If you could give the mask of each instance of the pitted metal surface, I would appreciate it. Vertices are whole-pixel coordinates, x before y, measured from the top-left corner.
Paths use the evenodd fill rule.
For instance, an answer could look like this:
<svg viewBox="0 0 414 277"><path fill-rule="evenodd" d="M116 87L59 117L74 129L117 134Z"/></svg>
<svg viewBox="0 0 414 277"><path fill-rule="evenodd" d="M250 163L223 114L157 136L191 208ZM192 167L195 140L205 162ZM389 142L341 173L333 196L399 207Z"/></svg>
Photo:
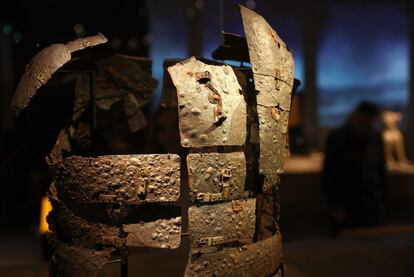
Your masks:
<svg viewBox="0 0 414 277"><path fill-rule="evenodd" d="M277 107L267 107L258 105L259 127L260 147L259 170L261 174L266 174L283 173L283 168L284 160L287 154L287 138L288 126L289 112L281 110Z"/></svg>
<svg viewBox="0 0 414 277"><path fill-rule="evenodd" d="M126 246L152 247L157 248L163 248L174 249L180 247L181 235L181 217L177 217L169 219L161 219L151 222L144 222L133 224L129 224L123 225L123 230L127 233L126 242Z"/></svg>
<svg viewBox="0 0 414 277"><path fill-rule="evenodd" d="M254 276L271 276L277 272L282 263L282 251L281 238L279 234L277 234L270 238L251 244L233 248L226 248L220 251L214 253L198 254L193 256L191 264L187 269L185 276L195 276L199 277L204 276L214 276L218 277L223 276L229 277L232 276L236 277L243 276L249 277Z"/></svg>
<svg viewBox="0 0 414 277"><path fill-rule="evenodd" d="M243 152L233 152L231 153L207 153L189 154L187 157L187 163L190 194L190 200L193 202L200 202L202 203L245 198L249 195L245 190L246 168L246 160Z"/></svg>
<svg viewBox="0 0 414 277"><path fill-rule="evenodd" d="M120 203L137 204L147 202L169 202L178 200L180 193L180 159L178 155L168 154L149 154L147 155L124 155L100 156L96 158L92 158L73 156L65 159L61 162L52 166L56 179L55 184L58 194L59 199L64 200L69 200L82 203Z"/></svg>
<svg viewBox="0 0 414 277"><path fill-rule="evenodd" d="M168 71L177 90L181 144L184 147L193 147L198 148L208 146L231 145L244 145L246 138L246 104L239 84L233 70L230 66L218 66L208 65L201 62L192 57L192 58L169 67Z"/></svg>
<svg viewBox="0 0 414 277"><path fill-rule="evenodd" d="M67 208L63 202L56 199L55 200L51 200L53 209L51 213L48 217L48 222L54 238L80 247L93 248L99 247L103 245L118 247L124 245L124 239L121 238L121 228L100 223L92 222L74 214L74 212Z"/></svg>
<svg viewBox="0 0 414 277"><path fill-rule="evenodd" d="M181 145L190 151L186 161L189 192L191 206L188 211L190 254L185 276L284 276L281 241L279 230L279 213L278 184L287 150L287 127L293 83L293 58L291 52L277 34L261 16L246 8L240 6L246 38L236 38L244 45L241 52L232 56L244 60L247 56L247 46L252 68L233 69L227 65L210 65L193 58L174 64L166 62L165 69L168 65L162 106L178 108ZM54 252L51 269L61 276L100 276L104 265L115 251L125 254L126 247L179 248L181 240L181 212L178 201L180 196L180 156L172 154L126 155L100 156L93 158L73 156L76 147L87 149L85 145L92 144L91 133L110 123L112 116L104 117L103 111L119 110L132 133L148 124L140 108L149 103L157 82L150 76L150 60L120 55L97 62L96 81L92 86L88 75L78 80L72 120L77 123L69 126L61 133L48 161L56 180L49 188L54 210L49 218L52 233L50 237ZM55 71L71 59L71 52L107 41L101 34L64 44L56 44L44 49L33 58L19 84L12 106L17 110L26 107L38 88L46 83ZM90 88L95 87L96 105L103 126L99 122L91 129L87 122L81 122L90 104ZM253 75L254 87L249 80Z"/></svg>
<svg viewBox="0 0 414 277"><path fill-rule="evenodd" d="M249 199L247 200L236 200L229 202L211 205L195 206L190 207L188 212L189 216L189 223L191 246L193 248L199 248L215 246L223 244L227 244L233 242L251 242L253 238L255 230L256 217L255 213L256 207L256 199Z"/></svg>
<svg viewBox="0 0 414 277"><path fill-rule="evenodd" d="M73 53L73 52L98 45L107 42L107 40L104 36L103 34L99 33L96 35L83 38L80 38L69 42L65 44L69 51Z"/></svg>
<svg viewBox="0 0 414 277"><path fill-rule="evenodd" d="M107 39L100 33L95 36L88 37L80 39L64 44L53 44L43 49L34 56L28 65L16 89L16 91L11 103L11 109L17 113L26 108L31 99L39 88L48 82L54 73L71 59L71 53L88 47L92 47L107 42Z"/></svg>
<svg viewBox="0 0 414 277"><path fill-rule="evenodd" d="M51 274L56 274L56 276L88 276L95 277L102 276L103 266L109 261L111 250L98 250L73 246L73 245L66 244L56 240L51 240L51 244L53 248L53 254L51 264Z"/></svg>
<svg viewBox="0 0 414 277"><path fill-rule="evenodd" d="M286 82L276 79L272 76L266 76L258 74L254 74L255 88L257 92L257 104L264 106L278 106L282 110L286 111L290 111L292 86L288 85Z"/></svg>
<svg viewBox="0 0 414 277"><path fill-rule="evenodd" d="M251 10L240 5L241 15L242 15L243 25L248 45L249 54L253 72L254 75L270 76L282 81L289 85L291 88L293 85L293 58L290 50L283 41L263 17Z"/></svg>
<svg viewBox="0 0 414 277"><path fill-rule="evenodd" d="M291 52L277 34L266 21L264 18L253 11L242 6L240 6L241 13L248 46L250 59L252 66L254 82L257 93L256 99L258 105L260 144L260 156L259 167L261 174L271 174L275 170L279 173L283 172L283 164L285 156L285 152L287 136L288 120L291 102L291 96L294 78L293 72L294 68L293 59Z"/></svg>

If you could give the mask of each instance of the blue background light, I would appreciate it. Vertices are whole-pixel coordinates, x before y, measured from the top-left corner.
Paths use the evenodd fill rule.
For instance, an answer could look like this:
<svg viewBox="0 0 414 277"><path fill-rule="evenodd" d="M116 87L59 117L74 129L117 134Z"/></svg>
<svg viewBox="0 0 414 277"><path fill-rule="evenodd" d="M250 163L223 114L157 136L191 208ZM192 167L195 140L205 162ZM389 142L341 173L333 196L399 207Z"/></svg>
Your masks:
<svg viewBox="0 0 414 277"><path fill-rule="evenodd" d="M405 11L399 4L375 2L346 4L339 2L327 3L327 16L324 23L324 28L320 29L317 57L316 77L319 97L318 105L319 124L324 127L332 127L340 125L358 103L364 100L373 101L382 107L406 111L408 98L409 62L408 19ZM154 108L159 100L163 72L162 63L165 58L188 58L188 54L186 2L182 0L172 3L159 0L152 0L150 7L150 31L154 39L150 47L150 54L153 61L153 73L160 82ZM295 60L295 77L302 82L298 92L305 91L303 55L304 42L300 15L293 13L286 14L278 9L278 3L273 1L255 1L255 10L265 17L292 50ZM211 58L211 53L220 43L220 5L218 0L214 1L203 1L202 9L193 8L202 15L202 55L207 58ZM223 1L224 19L224 31L244 35L241 17L238 9L232 1ZM238 1L243 5L247 1Z"/></svg>
<svg viewBox="0 0 414 277"><path fill-rule="evenodd" d="M408 97L409 66L408 21L406 13L397 5L390 3L362 3L358 5L353 1L352 5L341 3L330 4L328 17L319 47L318 58L317 78L319 97L319 121L321 126L335 126L343 122L347 116L360 101L366 100L374 102L382 107L405 110Z"/></svg>

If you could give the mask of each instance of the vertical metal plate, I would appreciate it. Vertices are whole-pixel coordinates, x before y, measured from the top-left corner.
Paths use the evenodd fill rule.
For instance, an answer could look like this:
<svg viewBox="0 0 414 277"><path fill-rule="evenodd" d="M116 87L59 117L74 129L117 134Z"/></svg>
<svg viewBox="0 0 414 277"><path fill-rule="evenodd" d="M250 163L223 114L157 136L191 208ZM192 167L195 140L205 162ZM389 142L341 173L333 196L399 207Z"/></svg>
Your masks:
<svg viewBox="0 0 414 277"><path fill-rule="evenodd" d="M257 100L259 120L260 150L259 169L261 174L271 174L275 172L281 173L283 170L283 164L285 156L287 139L287 125L291 102L291 95L294 78L293 74L294 68L293 56L291 52L277 34L266 21L264 18L253 11L242 6L240 6L241 13L248 46L250 59L252 66L255 88L257 92Z"/></svg>
<svg viewBox="0 0 414 277"><path fill-rule="evenodd" d="M258 106L259 124L260 148L259 169L261 174L268 174L281 173L283 172L283 165L286 154L288 125L289 113L281 110L276 107L268 107Z"/></svg>

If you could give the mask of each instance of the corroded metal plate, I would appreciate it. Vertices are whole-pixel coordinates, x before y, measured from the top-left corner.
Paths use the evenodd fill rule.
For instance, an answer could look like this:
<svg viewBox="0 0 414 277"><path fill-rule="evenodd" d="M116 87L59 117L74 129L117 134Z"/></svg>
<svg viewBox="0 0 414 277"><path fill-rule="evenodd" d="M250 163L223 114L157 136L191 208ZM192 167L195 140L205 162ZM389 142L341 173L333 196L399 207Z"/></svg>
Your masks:
<svg viewBox="0 0 414 277"><path fill-rule="evenodd" d="M260 154L259 169L261 174L270 174L276 170L279 173L283 171L283 164L285 156L287 140L287 125L291 102L291 96L294 78L293 73L294 67L292 54L285 44L262 16L247 8L240 6L244 28L248 45L250 59L252 66L255 88L257 92L258 115L259 115Z"/></svg>
<svg viewBox="0 0 414 277"><path fill-rule="evenodd" d="M241 247L233 248L226 248L220 251L213 253L208 253L193 257L193 258L187 268L185 276L232 276L237 277L244 276L248 277L253 276L270 276L276 273L282 264L282 253L281 238L279 234L277 234L272 237L249 245L245 245Z"/></svg>
<svg viewBox="0 0 414 277"><path fill-rule="evenodd" d="M76 215L69 209L61 201L52 199L51 201L53 209L48 218L48 222L54 237L57 239L62 240L68 243L71 243L79 247L93 248L101 245L116 246L122 246L125 240L120 237L121 233L121 229L118 227L95 222L91 222L81 217Z"/></svg>
<svg viewBox="0 0 414 277"><path fill-rule="evenodd" d="M277 174L271 175L266 175L263 183L262 192L258 195L257 202L257 216L258 228L257 239L260 240L271 237L277 232L278 228L277 222L279 222L279 204L277 186L280 180Z"/></svg>
<svg viewBox="0 0 414 277"><path fill-rule="evenodd" d="M64 200L69 200L82 203L119 203L136 204L146 202L169 202L178 200L180 192L180 159L178 155L168 154L149 154L147 155L124 155L102 156L93 158L74 156L66 158L61 162L51 166L54 170L55 178L55 184L58 194L59 199Z"/></svg>
<svg viewBox="0 0 414 277"><path fill-rule="evenodd" d="M252 67L253 73L265 76L271 76L283 81L291 87L293 86L293 58L290 50L283 41L263 17L251 10L240 5L241 15L242 15L243 25L248 45L250 60Z"/></svg>
<svg viewBox="0 0 414 277"><path fill-rule="evenodd" d="M148 60L137 60L136 57L121 55L118 54L97 62L96 85L96 106L103 110L109 110L113 104L126 98L134 99L136 108L139 108L149 103L157 85L157 80L152 77L151 73L146 71L145 68L149 62ZM90 100L90 80L89 75L81 75L77 81L75 89L75 95L73 119L77 120L83 111L88 107Z"/></svg>
<svg viewBox="0 0 414 277"><path fill-rule="evenodd" d="M291 103L291 99L292 87L285 82L277 79L271 76L266 76L255 74L254 76L255 84L255 88L258 93L256 97L258 105L267 106L278 106L282 109L286 111L290 111Z"/></svg>
<svg viewBox="0 0 414 277"><path fill-rule="evenodd" d="M276 107L266 107L258 105L259 126L260 144L259 170L261 174L274 174L275 172L282 173L284 160L287 153L287 137L289 113Z"/></svg>
<svg viewBox="0 0 414 277"><path fill-rule="evenodd" d="M99 251L99 250L77 247L54 240L50 240L53 248L52 269L57 276L90 276L95 277L102 276L102 271L104 266L108 261L110 257L110 251L108 250Z"/></svg>
<svg viewBox="0 0 414 277"><path fill-rule="evenodd" d="M123 230L127 233L126 242L126 246L152 247L157 248L163 248L174 249L179 247L181 238L181 217L177 217L169 219L161 219L151 222L143 222L135 224L129 224L123 225Z"/></svg>
<svg viewBox="0 0 414 277"><path fill-rule="evenodd" d="M71 60L71 53L88 47L92 47L107 42L107 39L100 33L95 36L88 37L80 39L64 44L53 44L43 49L35 55L27 66L25 71L16 89L16 91L11 103L11 109L17 113L26 108L29 102L39 88L48 82L54 73L66 63Z"/></svg>
<svg viewBox="0 0 414 277"><path fill-rule="evenodd" d="M189 227L191 234L190 240L191 240L191 248L198 248L207 247L239 241L247 242L252 241L255 230L256 217L255 213L256 207L256 199L250 199L246 200L240 200L212 205L204 205L199 207L195 206L190 207L188 212L189 220Z"/></svg>
<svg viewBox="0 0 414 277"><path fill-rule="evenodd" d="M292 86L293 84L293 68L289 68L288 66L293 64L288 58L292 59L291 54L283 40L278 35L275 31L262 16L251 10L240 5L241 15L242 15L243 25L248 45L250 61L252 65L253 73L268 76L272 76L280 78ZM280 69L285 68L289 70L279 76L276 76L276 68ZM284 62L286 66L282 65Z"/></svg>
<svg viewBox="0 0 414 277"><path fill-rule="evenodd" d="M244 145L246 138L246 105L242 91L232 67L225 65L221 66L209 65L202 63L193 57L168 68L170 74L173 82L177 89L179 112L179 123L181 139L181 145L184 147L199 147L225 145Z"/></svg>
<svg viewBox="0 0 414 277"><path fill-rule="evenodd" d="M107 40L103 34L102 33L98 33L97 35L77 39L69 42L64 45L72 52L72 53L76 51L95 46L107 42Z"/></svg>
<svg viewBox="0 0 414 277"><path fill-rule="evenodd" d="M187 157L187 162L189 183L190 195L190 200L194 202L212 202L226 200L238 199L247 197L248 193L245 191L246 165L245 157L243 152L235 152L231 153L209 153L189 154Z"/></svg>

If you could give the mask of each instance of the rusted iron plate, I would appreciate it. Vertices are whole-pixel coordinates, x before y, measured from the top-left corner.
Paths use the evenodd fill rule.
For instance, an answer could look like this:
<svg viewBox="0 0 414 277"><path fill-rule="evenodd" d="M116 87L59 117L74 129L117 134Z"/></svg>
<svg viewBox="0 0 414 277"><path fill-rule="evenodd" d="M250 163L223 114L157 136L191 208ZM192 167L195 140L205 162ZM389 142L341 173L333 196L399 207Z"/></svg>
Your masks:
<svg viewBox="0 0 414 277"><path fill-rule="evenodd" d="M107 41L106 37L101 33L96 34L98 35L81 38L71 41L65 44L65 45L69 50L69 51L73 52L98 45L107 42Z"/></svg>
<svg viewBox="0 0 414 277"><path fill-rule="evenodd" d="M128 101L133 101L134 106L136 106L135 110L149 103L157 85L157 80L151 77L151 73L146 70L150 61L143 59L139 59L136 57L121 55L115 55L98 62L97 66L96 83L96 103L98 107L103 110L108 110L117 102L128 98ZM90 97L90 82L89 75L83 75L77 79L75 90L74 113L73 118L76 121L89 105Z"/></svg>
<svg viewBox="0 0 414 277"><path fill-rule="evenodd" d="M279 213L280 208L279 207L278 190L277 186L279 181L279 176L275 174L271 175L266 175L264 181L262 191L257 198L257 203L258 231L257 238L260 240L268 238L274 235L278 231Z"/></svg>
<svg viewBox="0 0 414 277"><path fill-rule="evenodd" d="M246 38L248 43L249 54L252 67L255 86L257 93L257 104L267 106L278 106L286 111L290 110L291 95L294 79L294 66L293 57L291 52L286 45L271 27L264 18L253 11L242 6L240 6Z"/></svg>
<svg viewBox="0 0 414 277"><path fill-rule="evenodd" d="M102 156L93 158L74 156L66 158L61 162L51 166L54 170L55 178L55 185L58 193L58 197L63 200L70 200L82 203L119 203L136 204L146 202L169 202L178 200L180 191L180 159L178 155L168 154L149 154L147 155L124 155Z"/></svg>
<svg viewBox="0 0 414 277"><path fill-rule="evenodd" d="M257 104L264 106L279 106L283 110L290 112L292 87L287 84L286 83L271 76L265 76L256 74L254 75L255 87L256 91L258 91L257 97Z"/></svg>
<svg viewBox="0 0 414 277"><path fill-rule="evenodd" d="M283 165L285 157L287 153L287 136L289 112L284 111L276 107L266 107L258 105L259 126L260 144L259 170L261 174L268 174L281 173L283 172Z"/></svg>
<svg viewBox="0 0 414 277"><path fill-rule="evenodd" d="M250 60L252 67L253 73L268 76L272 76L285 82L291 86L293 86L293 58L291 52L283 41L263 17L251 10L240 5L240 7L243 23L243 25L248 45Z"/></svg>
<svg viewBox="0 0 414 277"><path fill-rule="evenodd" d="M266 174L264 180L263 186L262 189L262 193L265 195L273 195L276 188L279 184L280 182L280 178L274 171L273 174Z"/></svg>
<svg viewBox="0 0 414 277"><path fill-rule="evenodd" d="M11 103L11 108L14 112L18 113L29 105L30 100L41 86L47 83L55 72L71 59L71 53L75 51L107 42L107 40L100 32L97 36L88 37L65 44L53 44L43 49L35 55L27 66L25 71L18 85L14 96Z"/></svg>
<svg viewBox="0 0 414 277"><path fill-rule="evenodd" d="M248 192L245 191L246 167L246 160L243 152L233 152L231 153L205 153L189 154L187 157L187 162L189 183L190 195L190 200L194 202L211 202L244 198L248 196Z"/></svg>
<svg viewBox="0 0 414 277"><path fill-rule="evenodd" d="M53 209L51 213L49 214L47 219L54 237L58 240L73 244L79 247L93 248L98 247L103 245L119 247L124 244L124 239L120 238L121 233L121 229L117 227L95 222L91 222L81 217L74 214L71 210L67 208L63 202L56 199L51 199Z"/></svg>
<svg viewBox="0 0 414 277"><path fill-rule="evenodd" d="M108 250L99 251L99 250L76 247L72 245L63 243L56 240L51 240L51 244L53 249L53 255L51 263L52 276L90 276L95 277L102 276L102 271L104 266L108 261L110 257L110 251Z"/></svg>
<svg viewBox="0 0 414 277"><path fill-rule="evenodd" d="M212 205L204 205L199 207L195 206L190 207L188 212L190 233L191 247L194 248L200 248L214 246L227 243L241 241L251 241L254 235L255 229L256 217L255 213L256 207L256 199L249 199L247 200L236 200L229 202Z"/></svg>
<svg viewBox="0 0 414 277"><path fill-rule="evenodd" d="M47 157L46 158L47 163L50 165L62 161L65 154L70 153L71 149L71 147L69 133L66 129L62 129L59 133L56 141L51 151Z"/></svg>
<svg viewBox="0 0 414 277"><path fill-rule="evenodd" d="M157 248L163 248L174 249L179 247L181 238L181 217L177 217L169 219L161 219L151 222L143 222L135 224L127 224L123 225L123 230L127 233L126 242L126 246L150 247Z"/></svg>
<svg viewBox="0 0 414 277"><path fill-rule="evenodd" d="M196 148L208 146L231 145L244 145L246 138L246 104L239 84L233 70L230 66L220 66L208 65L199 61L193 57L168 68L170 74L173 82L177 89L178 96L179 116L179 123L181 139L181 145L184 147L194 147Z"/></svg>
<svg viewBox="0 0 414 277"><path fill-rule="evenodd" d="M272 237L252 244L234 248L226 248L220 251L214 253L198 254L193 256L192 260L187 267L186 274L185 276L233 276L235 277L244 276L248 277L253 276L269 276L275 273L282 264L282 253L281 238L279 234L277 234Z"/></svg>
<svg viewBox="0 0 414 277"><path fill-rule="evenodd" d="M139 104L136 98L133 94L128 94L124 99L124 108L125 114L127 118L130 132L136 132L146 127L148 123L148 122L144 114L140 108Z"/></svg>

